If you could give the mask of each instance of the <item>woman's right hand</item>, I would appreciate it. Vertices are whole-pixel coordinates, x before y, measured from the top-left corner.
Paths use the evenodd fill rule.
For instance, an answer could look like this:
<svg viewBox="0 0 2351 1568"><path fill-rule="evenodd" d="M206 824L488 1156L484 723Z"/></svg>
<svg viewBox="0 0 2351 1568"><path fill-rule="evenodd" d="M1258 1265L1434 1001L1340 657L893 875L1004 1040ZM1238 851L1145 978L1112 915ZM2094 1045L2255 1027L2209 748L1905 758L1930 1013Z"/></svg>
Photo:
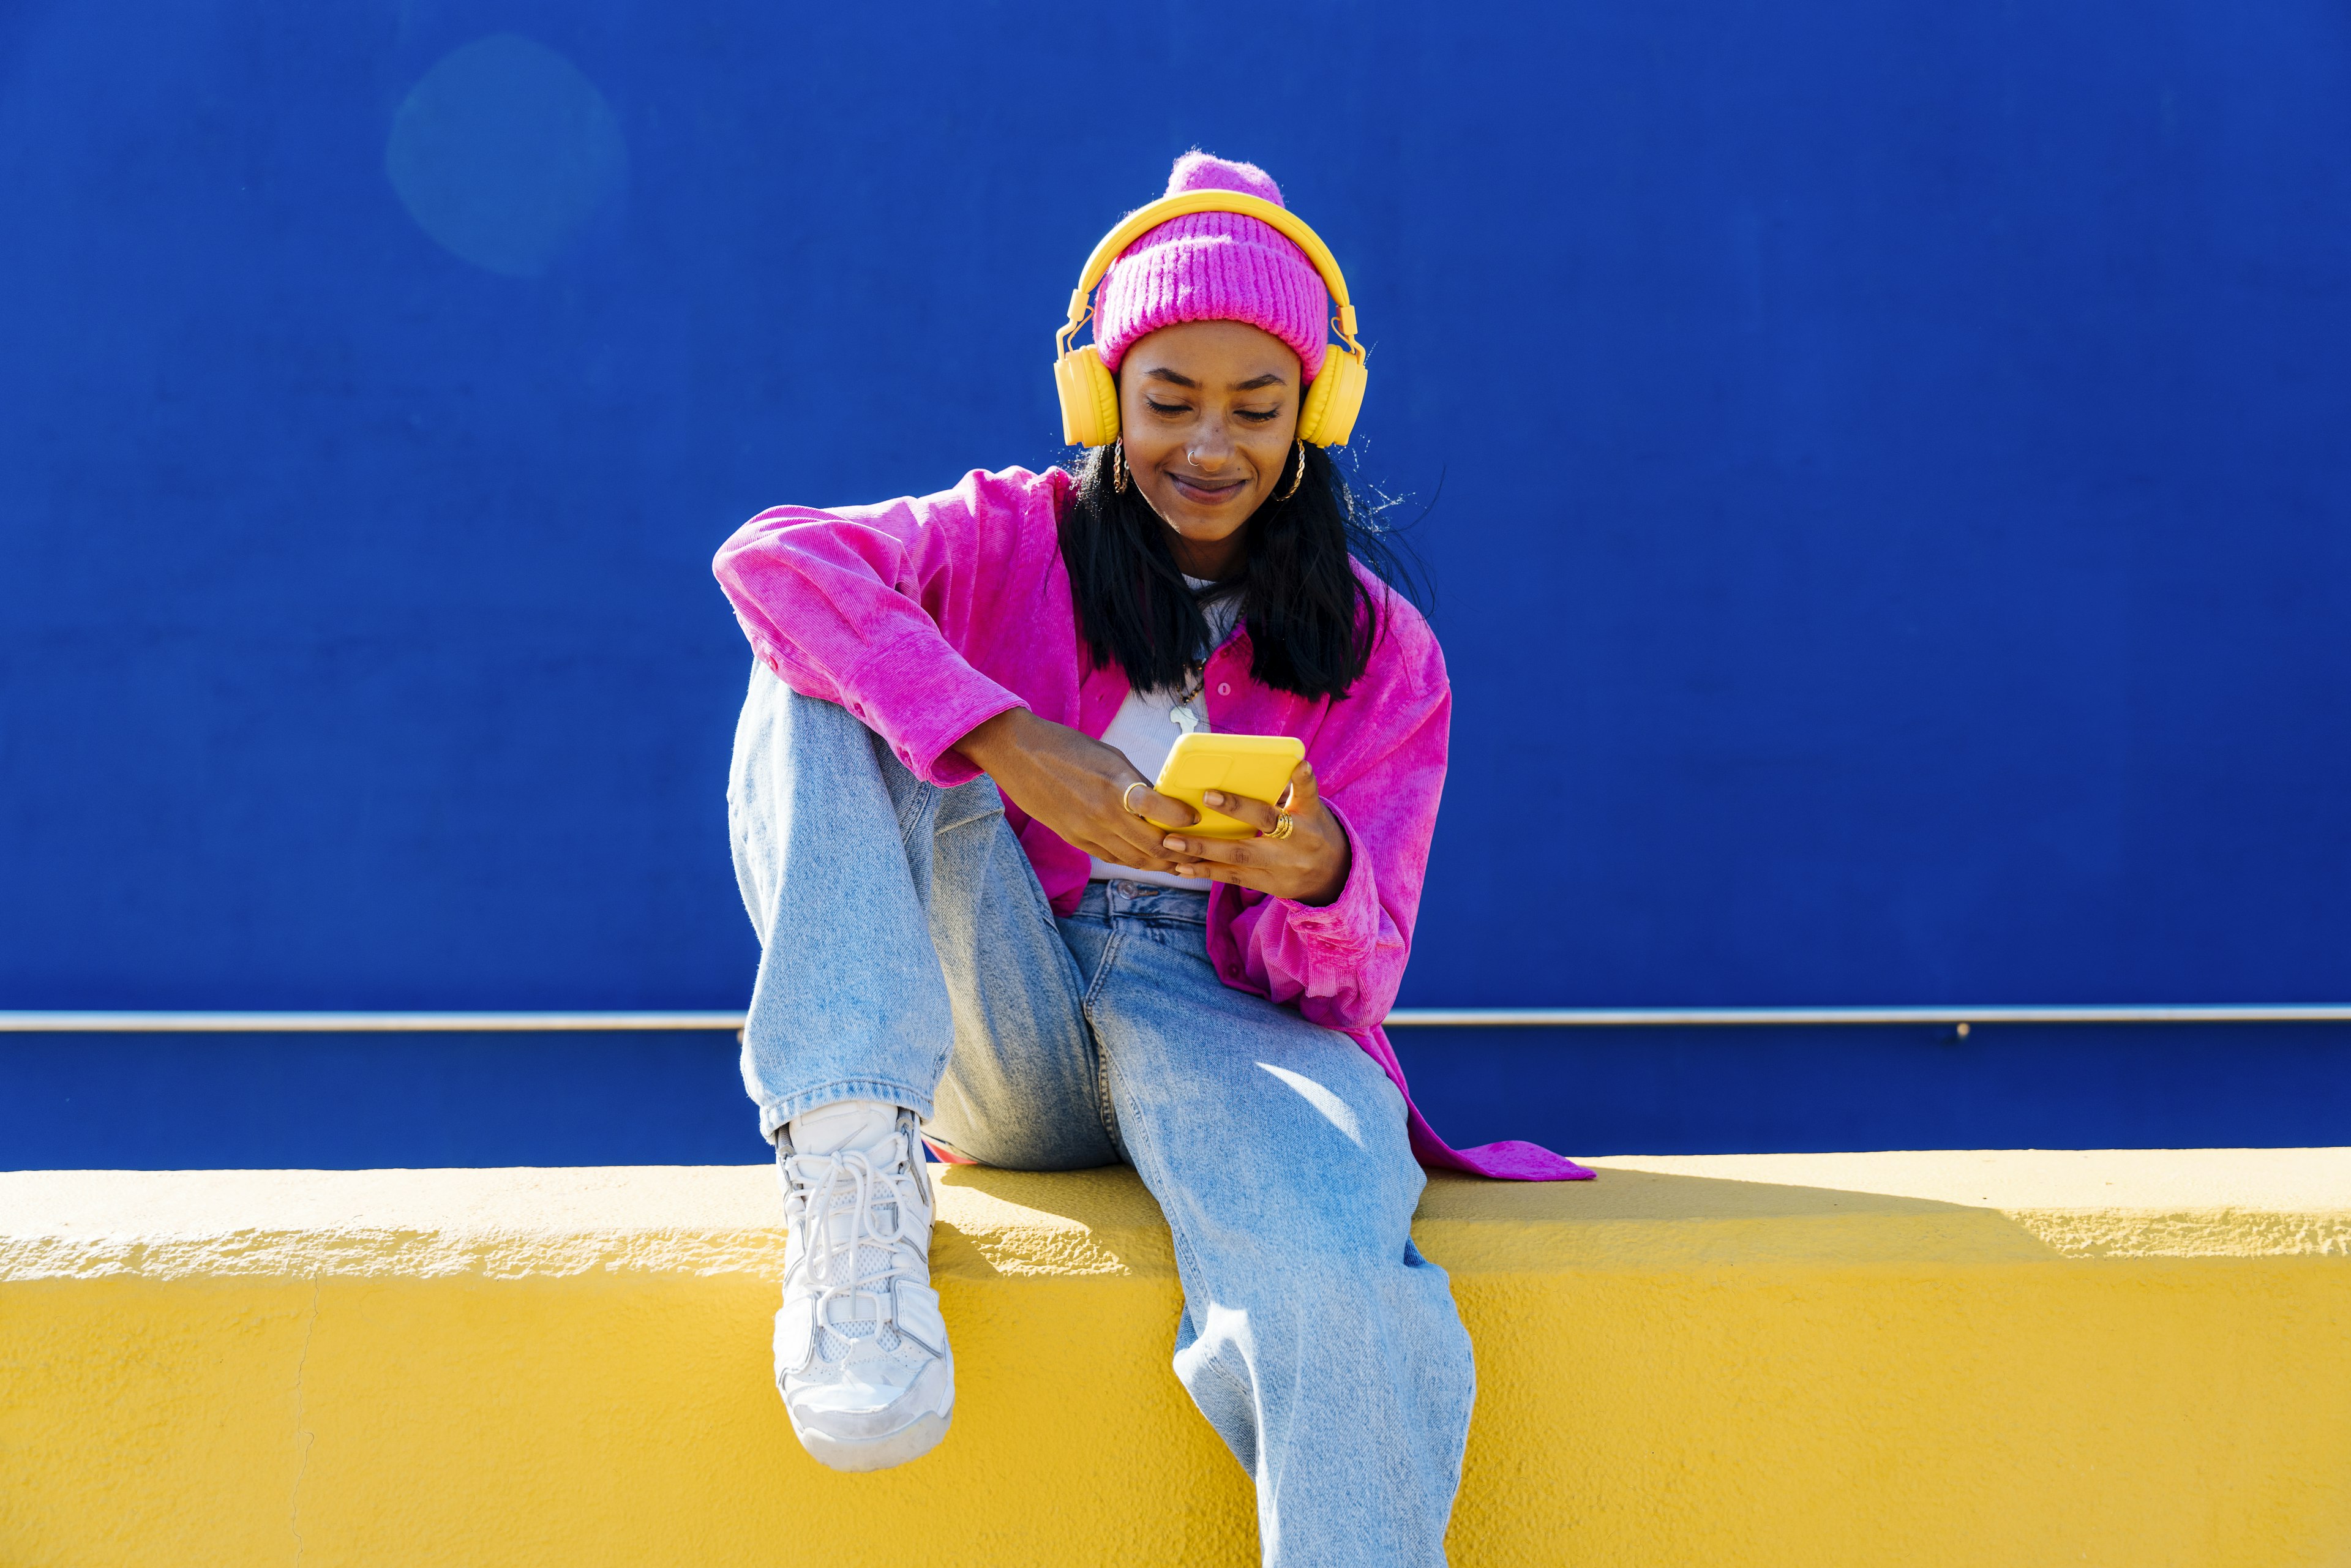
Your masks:
<svg viewBox="0 0 2351 1568"><path fill-rule="evenodd" d="M1074 847L1106 862L1157 871L1172 870L1176 862L1162 843L1168 829L1192 826L1201 819L1190 806L1153 791L1123 753L1072 728L1042 718L1025 708L1013 708L983 723L961 739L955 749L990 776L1006 797ZM1125 809L1130 789L1135 811Z"/></svg>

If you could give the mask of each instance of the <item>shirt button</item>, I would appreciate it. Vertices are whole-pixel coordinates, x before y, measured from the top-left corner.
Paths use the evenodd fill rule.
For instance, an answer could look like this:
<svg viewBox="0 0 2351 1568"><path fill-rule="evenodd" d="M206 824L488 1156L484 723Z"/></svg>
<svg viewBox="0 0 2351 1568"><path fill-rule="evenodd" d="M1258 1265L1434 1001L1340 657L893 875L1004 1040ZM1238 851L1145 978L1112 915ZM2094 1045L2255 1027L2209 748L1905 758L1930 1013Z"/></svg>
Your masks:
<svg viewBox="0 0 2351 1568"><path fill-rule="evenodd" d="M1229 683L1220 683L1217 688L1219 695L1229 695L1231 689Z"/></svg>

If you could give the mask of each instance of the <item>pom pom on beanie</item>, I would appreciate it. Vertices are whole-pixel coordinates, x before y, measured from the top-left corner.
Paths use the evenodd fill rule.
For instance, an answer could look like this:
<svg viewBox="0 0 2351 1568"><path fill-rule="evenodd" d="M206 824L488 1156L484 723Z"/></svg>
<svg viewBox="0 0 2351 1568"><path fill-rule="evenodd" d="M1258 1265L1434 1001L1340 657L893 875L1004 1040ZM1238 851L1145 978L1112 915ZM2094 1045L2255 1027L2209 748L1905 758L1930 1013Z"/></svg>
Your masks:
<svg viewBox="0 0 2351 1568"><path fill-rule="evenodd" d="M1301 249L1262 220L1234 214L1210 212L1184 215L1153 227L1123 252L1105 275L1095 298L1095 341L1102 362L1114 373L1134 341L1163 327L1192 320L1231 319L1257 327L1280 339L1299 355L1305 382L1319 373L1327 340L1327 290L1319 273ZM1278 184L1259 167L1194 151L1176 160L1165 194L1201 190L1236 191L1284 206Z"/></svg>
<svg viewBox="0 0 2351 1568"><path fill-rule="evenodd" d="M1287 207L1277 183L1266 171L1249 162L1226 160L1196 149L1179 157L1174 164L1163 195L1173 195L1197 190L1223 190L1251 195Z"/></svg>

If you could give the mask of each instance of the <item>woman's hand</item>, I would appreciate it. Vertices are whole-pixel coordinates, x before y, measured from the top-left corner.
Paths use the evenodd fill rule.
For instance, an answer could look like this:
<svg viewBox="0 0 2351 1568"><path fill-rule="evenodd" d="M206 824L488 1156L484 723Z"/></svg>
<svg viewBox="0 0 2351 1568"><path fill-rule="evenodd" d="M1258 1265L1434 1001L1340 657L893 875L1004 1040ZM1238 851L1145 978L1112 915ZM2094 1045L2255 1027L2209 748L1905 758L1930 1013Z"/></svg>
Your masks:
<svg viewBox="0 0 2351 1568"><path fill-rule="evenodd" d="M1231 883L1311 906L1328 905L1344 887L1352 863L1352 850L1343 828L1320 800L1311 764L1301 762L1291 773L1288 812L1293 826L1285 837L1274 837L1284 813L1265 802L1209 790L1202 797L1207 806L1259 830L1258 839L1235 841L1168 833L1162 841L1162 852L1175 856L1174 870L1179 874Z"/></svg>
<svg viewBox="0 0 2351 1568"><path fill-rule="evenodd" d="M1046 720L1025 709L1013 709L989 719L963 737L955 749L992 777L1006 797L1075 848L1107 862L1157 871L1174 870L1176 859L1161 842L1167 829L1193 826L1200 818L1190 806L1153 791L1123 753L1074 729ZM1130 792L1134 813L1126 810Z"/></svg>

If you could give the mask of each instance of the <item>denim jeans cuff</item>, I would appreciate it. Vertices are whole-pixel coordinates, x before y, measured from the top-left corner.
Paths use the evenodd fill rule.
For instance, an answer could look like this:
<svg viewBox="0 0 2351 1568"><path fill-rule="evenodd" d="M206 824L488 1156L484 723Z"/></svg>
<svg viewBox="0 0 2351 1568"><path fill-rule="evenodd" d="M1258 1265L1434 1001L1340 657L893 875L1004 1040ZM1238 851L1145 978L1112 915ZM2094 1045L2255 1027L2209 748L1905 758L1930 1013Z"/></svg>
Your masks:
<svg viewBox="0 0 2351 1568"><path fill-rule="evenodd" d="M760 1103L761 1134L771 1143L779 1130L792 1118L824 1105L852 1099L874 1100L914 1109L919 1121L928 1122L935 1109L931 1095L903 1084L872 1079L850 1079L835 1081Z"/></svg>

